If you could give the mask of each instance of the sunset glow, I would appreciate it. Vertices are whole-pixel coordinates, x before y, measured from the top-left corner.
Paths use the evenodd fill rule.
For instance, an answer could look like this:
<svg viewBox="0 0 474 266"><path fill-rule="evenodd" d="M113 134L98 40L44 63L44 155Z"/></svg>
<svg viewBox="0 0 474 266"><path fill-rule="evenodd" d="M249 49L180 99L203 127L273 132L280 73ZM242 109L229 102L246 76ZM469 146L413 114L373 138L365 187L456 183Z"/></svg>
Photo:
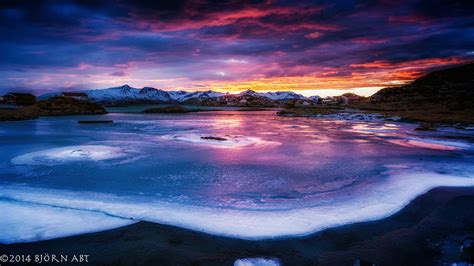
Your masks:
<svg viewBox="0 0 474 266"><path fill-rule="evenodd" d="M30 91L38 94L59 89L66 90L98 89L128 84L135 87L150 86L167 90L212 90L234 92L250 89L258 91L274 91L291 90L306 95L328 95L351 91L367 96L384 87L404 84L431 70L471 61L474 57L472 24L474 20L467 8L462 9L448 3L433 5L424 0L402 5L396 2L317 4L309 2L288 3L271 1L259 3L234 2L223 3L177 2L173 4L110 0L96 3L66 1L3 2L0 8L0 29L2 33L0 76L3 80L0 91Z"/></svg>

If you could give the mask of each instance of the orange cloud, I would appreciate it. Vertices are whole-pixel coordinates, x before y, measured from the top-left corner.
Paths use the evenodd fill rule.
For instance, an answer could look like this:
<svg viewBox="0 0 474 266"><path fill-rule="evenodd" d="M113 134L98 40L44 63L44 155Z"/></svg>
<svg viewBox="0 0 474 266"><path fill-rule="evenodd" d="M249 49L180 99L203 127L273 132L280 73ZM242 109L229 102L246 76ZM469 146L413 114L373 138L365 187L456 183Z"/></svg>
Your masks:
<svg viewBox="0 0 474 266"><path fill-rule="evenodd" d="M400 85L411 81L419 77L435 67L439 67L463 63L464 61L458 58L433 58L429 59L414 60L397 64L384 61L377 61L360 64L352 64L349 66L355 69L347 75L337 75L337 69L327 68L309 75L297 76L288 76L270 77L256 76L252 79L237 81L209 81L201 83L207 84L206 88L219 91L230 92L238 92L249 89L257 91L282 91L289 90L298 92L324 90L352 90L358 88L379 88ZM200 87L195 89L201 90L204 88Z"/></svg>

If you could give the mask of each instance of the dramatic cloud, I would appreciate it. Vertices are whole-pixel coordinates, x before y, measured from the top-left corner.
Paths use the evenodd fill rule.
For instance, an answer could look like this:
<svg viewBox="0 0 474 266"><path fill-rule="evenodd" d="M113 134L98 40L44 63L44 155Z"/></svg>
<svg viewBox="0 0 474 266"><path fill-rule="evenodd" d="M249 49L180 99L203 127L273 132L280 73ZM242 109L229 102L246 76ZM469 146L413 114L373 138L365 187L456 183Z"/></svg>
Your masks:
<svg viewBox="0 0 474 266"><path fill-rule="evenodd" d="M369 94L382 87L404 83L434 69L467 62L474 58L474 1L427 0L397 1L153 1L110 0L106 1L7 1L0 2L0 29L2 36L0 43L0 76L2 80L0 91L21 90L32 91L38 94L52 90L65 89L103 88L126 83L137 87L152 86L159 88L195 90L210 89L233 91L249 89L262 90L296 90L307 95L334 93L349 90Z"/></svg>

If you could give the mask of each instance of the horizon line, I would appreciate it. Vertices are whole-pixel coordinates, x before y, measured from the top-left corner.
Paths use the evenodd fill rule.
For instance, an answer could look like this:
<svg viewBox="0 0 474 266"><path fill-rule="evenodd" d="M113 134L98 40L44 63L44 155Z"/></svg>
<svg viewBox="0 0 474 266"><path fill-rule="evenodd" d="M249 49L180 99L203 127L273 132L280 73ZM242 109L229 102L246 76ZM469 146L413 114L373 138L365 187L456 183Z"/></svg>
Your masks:
<svg viewBox="0 0 474 266"><path fill-rule="evenodd" d="M247 91L253 91L258 93L281 92L290 92L299 94L305 97L317 96L322 97L335 96L339 96L346 93L353 93L365 97L369 97L384 88L389 86L361 87L346 89L318 89L286 90L262 90L244 89L237 91L228 91L208 89L197 90L195 89L186 89L158 88L151 86L136 87L128 84L124 84L122 85L103 88L90 89L80 88L64 88L52 89L42 93L38 93L30 89L0 89L2 95L9 93L29 93L38 97L44 95L52 93L69 92L84 92L94 90L105 90L127 86L131 88L140 90L144 88L151 88L168 92L177 91L184 91L188 93L212 91L227 94L238 94Z"/></svg>

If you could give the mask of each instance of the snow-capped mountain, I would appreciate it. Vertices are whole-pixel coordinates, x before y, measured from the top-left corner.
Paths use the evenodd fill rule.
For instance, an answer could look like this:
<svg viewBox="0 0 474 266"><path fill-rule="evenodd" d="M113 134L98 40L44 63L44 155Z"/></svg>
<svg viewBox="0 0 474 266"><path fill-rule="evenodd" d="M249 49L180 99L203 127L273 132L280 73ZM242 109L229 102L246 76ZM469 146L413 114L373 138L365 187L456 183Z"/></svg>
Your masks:
<svg viewBox="0 0 474 266"><path fill-rule="evenodd" d="M104 89L88 90L82 91L88 95L90 101L106 104L137 103L178 103L193 104L216 105L221 105L248 104L249 101L253 104L264 103L266 106L283 104L289 101L304 101L311 102L316 101L320 97L314 96L308 98L296 93L290 91L274 92L268 92L262 93L251 90L247 90L237 94L233 94L211 91L212 90L204 91L188 92L183 90L177 91L167 91L151 87L135 88L128 85ZM40 99L45 99L59 95L61 93L48 93L40 96Z"/></svg>
<svg viewBox="0 0 474 266"><path fill-rule="evenodd" d="M128 85L123 85L123 86L97 90L90 90L84 91L88 96L91 101L103 103L109 103L132 102L171 102L172 100L168 92L150 87L145 87L141 89L135 88Z"/></svg>
<svg viewBox="0 0 474 266"><path fill-rule="evenodd" d="M294 100L307 99L303 95L299 94L289 91L268 92L262 93L256 92L252 90L247 90L237 94L240 95L247 95L257 97L264 97L273 100L277 101Z"/></svg>
<svg viewBox="0 0 474 266"><path fill-rule="evenodd" d="M130 102L144 102L163 103L176 102L180 103L192 99L207 99L219 97L226 94L212 91L197 92L175 91L167 91L150 87L145 87L141 89L131 87L127 84L122 86L105 89L91 90L84 91L89 97L91 101L105 103Z"/></svg>
<svg viewBox="0 0 474 266"><path fill-rule="evenodd" d="M171 99L172 99L177 102L182 102L182 99L188 95L189 93L185 91L181 90L177 91L167 91Z"/></svg>
<svg viewBox="0 0 474 266"><path fill-rule="evenodd" d="M259 93L256 92L252 90L248 89L248 90L243 91L237 94L237 95L242 96L252 96L256 97L259 96Z"/></svg>
<svg viewBox="0 0 474 266"><path fill-rule="evenodd" d="M290 91L280 91L276 92L272 92L260 93L258 94L262 96L274 100L299 100L306 99L306 97L300 94L295 93Z"/></svg>
<svg viewBox="0 0 474 266"><path fill-rule="evenodd" d="M209 91L204 91L192 92L188 93L188 94L181 97L176 101L180 102L184 102L193 99L204 100L208 100L208 99L221 97L227 94L224 93L211 91L212 90L207 90Z"/></svg>
<svg viewBox="0 0 474 266"><path fill-rule="evenodd" d="M150 87L144 87L139 91L139 95L144 98L146 99L150 99L162 101L171 101L173 100L170 96L168 92Z"/></svg>

